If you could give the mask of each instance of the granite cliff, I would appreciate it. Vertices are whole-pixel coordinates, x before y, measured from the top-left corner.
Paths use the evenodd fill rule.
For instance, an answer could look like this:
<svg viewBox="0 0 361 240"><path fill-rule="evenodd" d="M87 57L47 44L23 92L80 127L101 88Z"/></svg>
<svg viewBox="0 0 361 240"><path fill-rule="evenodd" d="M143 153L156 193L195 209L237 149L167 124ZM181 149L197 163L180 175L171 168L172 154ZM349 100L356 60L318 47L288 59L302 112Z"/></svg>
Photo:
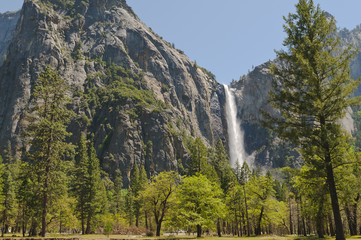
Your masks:
<svg viewBox="0 0 361 240"><path fill-rule="evenodd" d="M72 122L69 129L73 134L70 140L76 143L83 132L93 135L95 144L103 169L111 173L116 169L121 169L126 183L133 164L144 165L150 175L163 170L177 170L179 163L186 165L189 157L182 139L185 136L199 137L211 147L219 138L225 140L224 97L223 87L217 83L212 74L194 63L181 51L174 48L144 24L139 19L124 0L90 0L86 1L74 0L65 1L55 0L26 0L20 12L12 15L6 14L0 15L0 25L11 19L12 23L6 33L0 33L0 51L4 52L6 58L0 69L0 145L3 151L10 142L14 153L19 156L24 146L24 142L20 135L27 125L26 115L32 90L39 73L48 65L57 70L71 87L69 94L73 99L71 107L77 116ZM16 29L13 25L18 17Z"/></svg>
<svg viewBox="0 0 361 240"><path fill-rule="evenodd" d="M17 21L18 21L20 15L20 11L16 11L18 12L7 12L3 14L0 13L0 66L1 66L3 62L7 57L6 52L9 45L13 36Z"/></svg>

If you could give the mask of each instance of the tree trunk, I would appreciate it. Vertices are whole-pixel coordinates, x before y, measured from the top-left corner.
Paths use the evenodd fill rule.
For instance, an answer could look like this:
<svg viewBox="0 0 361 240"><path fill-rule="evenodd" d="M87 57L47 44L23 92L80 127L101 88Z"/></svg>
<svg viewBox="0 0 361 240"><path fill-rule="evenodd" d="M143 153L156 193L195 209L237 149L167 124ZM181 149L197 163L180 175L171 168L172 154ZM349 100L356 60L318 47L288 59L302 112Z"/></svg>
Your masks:
<svg viewBox="0 0 361 240"><path fill-rule="evenodd" d="M42 230L41 235L42 237L46 237L47 220L47 216L48 198L49 178L49 166L47 166L46 169L46 176L44 185L44 189L42 207Z"/></svg>
<svg viewBox="0 0 361 240"><path fill-rule="evenodd" d="M27 225L27 222L25 218L25 207L23 207L23 215L22 228L23 234L22 232L23 237L25 237Z"/></svg>
<svg viewBox="0 0 361 240"><path fill-rule="evenodd" d="M299 202L301 213L302 229L304 237L305 236L307 236L306 225L306 223L304 215L302 214L303 210L303 206L302 199L300 196ZM298 216L299 214L299 208L298 210ZM300 233L299 234L300 236Z"/></svg>
<svg viewBox="0 0 361 240"><path fill-rule="evenodd" d="M136 212L136 227L139 227L139 217L140 213L139 215L139 209L137 209Z"/></svg>
<svg viewBox="0 0 361 240"><path fill-rule="evenodd" d="M60 214L59 225L59 232L61 235L62 231L62 219Z"/></svg>
<svg viewBox="0 0 361 240"><path fill-rule="evenodd" d="M324 155L326 167L327 181L329 189L329 191L331 199L331 203L334 217L336 234L336 240L345 240L345 236L344 234L342 220L340 212L338 199L336 187L333 170L331 155L329 143L326 138L327 134L326 125L325 117L321 115L320 119L321 131L321 140L323 144L324 151Z"/></svg>
<svg viewBox="0 0 361 240"><path fill-rule="evenodd" d="M328 153L326 157L326 163L327 181L329 186L329 190L331 198L332 209L333 211L335 224L336 232L336 240L345 240L345 236L344 234L342 220L340 212L338 198L336 188L331 160L330 153Z"/></svg>
<svg viewBox="0 0 361 240"><path fill-rule="evenodd" d="M148 227L148 220L147 211L145 211L145 217L144 215L145 219L145 225L147 230L149 230Z"/></svg>
<svg viewBox="0 0 361 240"><path fill-rule="evenodd" d="M81 207L81 221L82 233L84 236L85 232L85 224L84 220L85 220L84 212L83 205Z"/></svg>
<svg viewBox="0 0 361 240"><path fill-rule="evenodd" d="M355 202L353 206L353 222L354 232L356 236L357 234L357 215L358 201L360 197L360 195L358 194L355 200Z"/></svg>
<svg viewBox="0 0 361 240"><path fill-rule="evenodd" d="M197 226L197 238L200 238L202 234L202 229L201 225L197 225L196 228Z"/></svg>
<svg viewBox="0 0 361 240"><path fill-rule="evenodd" d="M5 229L6 215L6 210L5 208L3 215L3 219L2 230L1 228L2 232L1 230L2 234L1 232L1 237L4 237Z"/></svg>
<svg viewBox="0 0 361 240"><path fill-rule="evenodd" d="M250 227L249 223L248 210L247 199L246 194L245 185L243 185L244 194L245 206L246 217L247 225L247 236L250 236Z"/></svg>
<svg viewBox="0 0 361 240"><path fill-rule="evenodd" d="M31 226L29 232L29 237L33 236L37 236L37 223L33 218L32 221Z"/></svg>
<svg viewBox="0 0 361 240"><path fill-rule="evenodd" d="M90 234L91 232L91 213L88 213L87 222L86 230L86 234Z"/></svg>
<svg viewBox="0 0 361 240"><path fill-rule="evenodd" d="M293 235L293 228L292 213L292 207L291 198L289 198L289 217L290 227L289 225L290 230L290 234Z"/></svg>
<svg viewBox="0 0 361 240"><path fill-rule="evenodd" d="M330 213L328 215L329 221L330 235L333 236L335 235L335 231L334 230L332 217Z"/></svg>
<svg viewBox="0 0 361 240"><path fill-rule="evenodd" d="M235 225L234 223L235 229L235 236L236 234L239 238L238 224L238 222L237 211L235 207L235 213L234 211L235 217Z"/></svg>
<svg viewBox="0 0 361 240"><path fill-rule="evenodd" d="M256 235L261 235L261 223L263 215L264 207L262 206L260 215L258 220L257 225L255 232Z"/></svg>
<svg viewBox="0 0 361 240"><path fill-rule="evenodd" d="M217 220L217 231L218 237L221 237L222 236L220 222L219 217Z"/></svg>
<svg viewBox="0 0 361 240"><path fill-rule="evenodd" d="M350 208L352 207L350 206L346 203L345 206L345 210L347 221L349 228L351 237L352 236L357 235L357 232L354 231L354 224L353 215L352 217L353 213L353 212Z"/></svg>
<svg viewBox="0 0 361 240"><path fill-rule="evenodd" d="M240 233L240 237L244 236L243 235L243 229L242 222L240 219L239 226L240 232L239 230Z"/></svg>
<svg viewBox="0 0 361 240"><path fill-rule="evenodd" d="M159 237L160 236L161 226L162 222L160 221L157 222L156 231L156 236Z"/></svg>
<svg viewBox="0 0 361 240"><path fill-rule="evenodd" d="M324 238L324 228L323 221L324 223L323 213L324 199L324 195L321 195L321 198L319 200L318 207L316 215L316 231L319 239L320 238Z"/></svg>

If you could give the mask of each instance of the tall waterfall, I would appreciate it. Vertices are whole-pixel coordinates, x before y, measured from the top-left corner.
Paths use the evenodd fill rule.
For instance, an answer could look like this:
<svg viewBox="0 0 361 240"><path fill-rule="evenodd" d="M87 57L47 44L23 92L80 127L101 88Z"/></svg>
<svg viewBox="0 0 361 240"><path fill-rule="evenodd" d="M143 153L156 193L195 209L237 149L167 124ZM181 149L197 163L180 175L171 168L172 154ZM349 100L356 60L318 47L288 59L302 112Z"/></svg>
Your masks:
<svg viewBox="0 0 361 240"><path fill-rule="evenodd" d="M226 85L224 85L225 92L226 96L226 115L228 131L228 137L230 156L231 166L235 167L237 162L242 166L245 161L247 157L244 147L244 137L243 133L241 129L241 123L237 116L237 107L233 90Z"/></svg>

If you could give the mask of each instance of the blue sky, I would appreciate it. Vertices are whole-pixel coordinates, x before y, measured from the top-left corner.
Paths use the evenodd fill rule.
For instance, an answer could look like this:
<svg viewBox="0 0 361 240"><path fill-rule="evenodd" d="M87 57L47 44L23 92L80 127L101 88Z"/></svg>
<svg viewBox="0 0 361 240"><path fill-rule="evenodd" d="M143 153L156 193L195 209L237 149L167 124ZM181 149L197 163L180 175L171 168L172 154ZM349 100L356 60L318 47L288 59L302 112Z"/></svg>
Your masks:
<svg viewBox="0 0 361 240"><path fill-rule="evenodd" d="M283 22L283 17L294 11L297 0L204 0L127 0L140 19L166 40L175 44L176 48L183 50L191 59L197 61L197 64L208 69L216 75L218 81L222 83L228 83L233 79L238 80L240 76L247 73L252 67L274 58L274 49L281 49L283 40L285 36L282 26ZM319 3L322 9L328 11L336 17L338 27L352 29L361 23L361 0L314 0L315 3ZM23 0L2 0L0 7L0 12L20 9L22 4Z"/></svg>

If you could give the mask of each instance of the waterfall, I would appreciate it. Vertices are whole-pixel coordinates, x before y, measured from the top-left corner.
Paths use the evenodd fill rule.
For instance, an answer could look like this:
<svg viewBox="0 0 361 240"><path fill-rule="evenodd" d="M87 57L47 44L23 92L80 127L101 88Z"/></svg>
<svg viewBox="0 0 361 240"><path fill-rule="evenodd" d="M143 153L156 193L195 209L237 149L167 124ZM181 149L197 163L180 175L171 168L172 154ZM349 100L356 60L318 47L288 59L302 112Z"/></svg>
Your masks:
<svg viewBox="0 0 361 240"><path fill-rule="evenodd" d="M246 161L247 156L244 147L244 138L243 132L241 129L241 123L237 116L237 108L234 91L226 85L224 85L225 92L226 96L226 115L228 131L228 139L230 155L231 167L235 167L237 161L240 167Z"/></svg>

